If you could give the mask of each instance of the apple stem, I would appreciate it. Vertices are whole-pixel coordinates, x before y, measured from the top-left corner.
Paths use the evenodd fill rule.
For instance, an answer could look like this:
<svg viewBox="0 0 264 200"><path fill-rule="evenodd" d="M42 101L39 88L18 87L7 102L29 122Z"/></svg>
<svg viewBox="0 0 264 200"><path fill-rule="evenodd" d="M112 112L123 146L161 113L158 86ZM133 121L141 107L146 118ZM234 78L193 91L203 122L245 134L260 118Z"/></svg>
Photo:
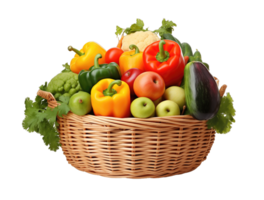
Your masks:
<svg viewBox="0 0 264 200"><path fill-rule="evenodd" d="M185 104L183 107L182 114L183 115L186 108Z"/></svg>
<svg viewBox="0 0 264 200"><path fill-rule="evenodd" d="M82 99L79 99L79 103L83 103Z"/></svg>

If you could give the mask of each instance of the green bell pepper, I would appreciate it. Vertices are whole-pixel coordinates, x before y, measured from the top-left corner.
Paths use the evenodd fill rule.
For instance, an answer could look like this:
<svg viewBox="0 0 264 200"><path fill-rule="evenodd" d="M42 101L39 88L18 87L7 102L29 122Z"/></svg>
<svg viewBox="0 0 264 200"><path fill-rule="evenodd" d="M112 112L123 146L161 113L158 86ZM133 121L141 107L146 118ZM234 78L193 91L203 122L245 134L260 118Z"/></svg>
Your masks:
<svg viewBox="0 0 264 200"><path fill-rule="evenodd" d="M101 80L106 78L117 79L121 79L121 75L119 66L117 63L113 62L112 62L108 64L103 64L99 65L98 63L98 59L103 57L102 56L101 54L97 54L95 57L94 62L94 66L93 66L88 70L82 70L79 72L78 79L81 87L83 91L90 93L92 88L95 84Z"/></svg>

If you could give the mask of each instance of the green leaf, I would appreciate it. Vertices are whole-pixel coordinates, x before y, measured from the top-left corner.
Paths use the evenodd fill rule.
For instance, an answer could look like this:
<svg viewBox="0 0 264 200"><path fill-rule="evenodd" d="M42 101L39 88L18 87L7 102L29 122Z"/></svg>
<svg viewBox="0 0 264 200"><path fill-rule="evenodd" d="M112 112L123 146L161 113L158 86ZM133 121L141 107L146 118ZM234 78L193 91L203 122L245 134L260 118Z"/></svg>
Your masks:
<svg viewBox="0 0 264 200"><path fill-rule="evenodd" d="M177 26L174 22L167 20L163 19L162 22L162 26L158 29L153 31L159 33L160 37L162 37L164 33L169 33L171 34L174 29L175 28L172 28Z"/></svg>
<svg viewBox="0 0 264 200"><path fill-rule="evenodd" d="M161 20L161 25L159 26L167 32L170 33L174 33L175 29L179 28L178 27L177 22L172 20L173 19L167 18L166 20L166 17L163 17Z"/></svg>
<svg viewBox="0 0 264 200"><path fill-rule="evenodd" d="M63 117L63 115L65 115L70 111L70 107L65 103L61 103L58 107L58 116Z"/></svg>
<svg viewBox="0 0 264 200"><path fill-rule="evenodd" d="M33 113L32 112L31 117L27 117L23 120L22 124L23 128L29 132L38 132L38 125L35 113Z"/></svg>
<svg viewBox="0 0 264 200"><path fill-rule="evenodd" d="M57 114L59 110L58 107L52 108L50 108L48 107L45 112L46 114L46 118L49 122L50 124L54 124L56 121Z"/></svg>
<svg viewBox="0 0 264 200"><path fill-rule="evenodd" d="M124 29L118 26L116 26L116 32L115 33L117 36L122 34Z"/></svg>
<svg viewBox="0 0 264 200"><path fill-rule="evenodd" d="M144 21L140 16L136 16L135 22L134 25L135 23L138 27L142 27L142 29L145 25L145 22Z"/></svg>
<svg viewBox="0 0 264 200"><path fill-rule="evenodd" d="M70 72L71 70L70 69L70 65L67 63L63 64L65 65L61 65L65 68L61 71L64 72Z"/></svg>
<svg viewBox="0 0 264 200"><path fill-rule="evenodd" d="M116 26L116 31L115 33L117 36L124 32L125 33L128 35L129 34L139 31L145 31L149 30L147 29L142 28L144 27L144 23L141 19L137 19L136 21L137 22L133 24L129 27L125 29L123 29L118 26Z"/></svg>
<svg viewBox="0 0 264 200"><path fill-rule="evenodd" d="M47 91L47 82L45 82L45 84L40 86L39 89L43 91Z"/></svg>
<svg viewBox="0 0 264 200"><path fill-rule="evenodd" d="M48 146L50 150L55 151L60 147L59 138L59 133L57 129L59 125L57 121L57 115L62 117L62 115L66 115L70 110L69 106L67 105L69 101L69 97L62 96L60 99L61 102L60 105L52 109L48 107L47 100L37 95L34 102L28 98L25 99L25 117L22 123L23 128L29 132L36 132L42 135L44 143ZM44 85L40 86L40 90L41 89L45 91L47 87L47 81Z"/></svg>
<svg viewBox="0 0 264 200"><path fill-rule="evenodd" d="M39 125L39 131L43 138L44 143L48 146L49 144L49 149L53 151L59 150L58 149L60 145L59 140L60 140L58 132L54 128L46 119L41 123Z"/></svg>
<svg viewBox="0 0 264 200"><path fill-rule="evenodd" d="M216 115L211 119L207 121L207 124L209 129L211 128L215 129L217 133L227 133L231 130L232 126L232 123L235 123L235 121L234 117L236 112L233 106L233 100L229 92L227 95L221 98L220 108L219 109Z"/></svg>
<svg viewBox="0 0 264 200"><path fill-rule="evenodd" d="M39 111L38 109L34 108L33 103L33 101L28 98L26 98L25 101L25 108L26 108L24 112L25 114L25 118L22 123L24 129L30 132L38 131L38 119L36 118L37 114Z"/></svg>
<svg viewBox="0 0 264 200"><path fill-rule="evenodd" d="M69 102L70 97L69 96L65 96L61 95L59 98L60 101L66 104L70 103Z"/></svg>

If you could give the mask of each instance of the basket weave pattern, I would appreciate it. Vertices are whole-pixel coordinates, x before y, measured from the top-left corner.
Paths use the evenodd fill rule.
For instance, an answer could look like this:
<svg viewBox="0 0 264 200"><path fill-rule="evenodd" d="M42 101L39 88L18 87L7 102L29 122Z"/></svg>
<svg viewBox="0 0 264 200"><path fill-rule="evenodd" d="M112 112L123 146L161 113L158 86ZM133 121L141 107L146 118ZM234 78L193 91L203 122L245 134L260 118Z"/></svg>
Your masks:
<svg viewBox="0 0 264 200"><path fill-rule="evenodd" d="M79 116L69 112L66 116L57 118L59 125L60 141L62 149L69 163L76 168L82 171L103 176L110 177L145 178L154 178L170 176L189 172L197 168L206 158L211 148L215 138L215 131L211 129L207 129L206 121L199 121L188 115L173 116L167 117L157 117L145 119L135 118L118 118L89 115L83 116ZM58 105L51 93L45 92L40 90L38 94L48 100L49 107L53 108Z"/></svg>

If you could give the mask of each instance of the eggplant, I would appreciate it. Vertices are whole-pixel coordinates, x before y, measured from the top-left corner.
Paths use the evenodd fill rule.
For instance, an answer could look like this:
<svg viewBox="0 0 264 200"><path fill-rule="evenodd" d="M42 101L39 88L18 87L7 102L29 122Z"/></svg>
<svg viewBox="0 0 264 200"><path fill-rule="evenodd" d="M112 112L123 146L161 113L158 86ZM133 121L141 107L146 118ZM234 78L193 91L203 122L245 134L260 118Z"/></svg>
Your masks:
<svg viewBox="0 0 264 200"><path fill-rule="evenodd" d="M209 120L215 116L219 109L221 99L217 84L215 80L206 67L203 63L195 61L189 63L185 66L184 73L184 86L186 102L187 107L191 115L195 118L199 120Z"/></svg>

